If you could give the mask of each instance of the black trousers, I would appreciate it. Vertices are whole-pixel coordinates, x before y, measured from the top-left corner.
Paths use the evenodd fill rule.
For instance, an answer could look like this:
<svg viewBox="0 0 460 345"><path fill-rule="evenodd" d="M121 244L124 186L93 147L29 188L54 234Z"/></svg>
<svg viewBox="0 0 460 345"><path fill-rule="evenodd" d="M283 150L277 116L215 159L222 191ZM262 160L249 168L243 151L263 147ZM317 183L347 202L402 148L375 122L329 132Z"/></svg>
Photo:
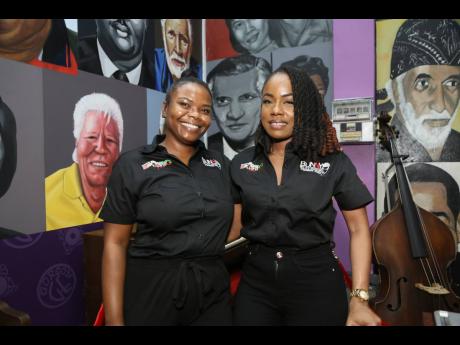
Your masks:
<svg viewBox="0 0 460 345"><path fill-rule="evenodd" d="M124 319L126 325L232 325L232 314L230 302L229 274L221 258L211 257L202 258L174 258L150 259L128 258L127 262L124 295Z"/></svg>
<svg viewBox="0 0 460 345"><path fill-rule="evenodd" d="M234 325L345 325L348 312L348 301L342 273L328 243L309 250L295 252L280 248L272 248L261 245L250 245L250 250L243 266L242 276L234 302Z"/></svg>

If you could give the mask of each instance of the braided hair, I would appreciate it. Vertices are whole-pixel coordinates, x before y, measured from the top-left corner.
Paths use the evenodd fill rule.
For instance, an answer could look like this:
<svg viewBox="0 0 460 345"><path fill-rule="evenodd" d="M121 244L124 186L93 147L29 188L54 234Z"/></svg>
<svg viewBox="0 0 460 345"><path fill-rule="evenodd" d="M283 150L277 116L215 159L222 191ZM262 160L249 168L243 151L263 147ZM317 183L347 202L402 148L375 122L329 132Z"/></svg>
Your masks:
<svg viewBox="0 0 460 345"><path fill-rule="evenodd" d="M302 160L309 161L317 161L320 156L324 156L341 150L336 134L335 129L325 109L322 98L313 82L306 71L292 66L282 66L272 73L265 83L269 81L272 76L278 73L285 73L291 80L294 104L294 125L291 144L293 151L297 153ZM256 134L256 142L262 146L266 154L270 153L272 140L260 124Z"/></svg>

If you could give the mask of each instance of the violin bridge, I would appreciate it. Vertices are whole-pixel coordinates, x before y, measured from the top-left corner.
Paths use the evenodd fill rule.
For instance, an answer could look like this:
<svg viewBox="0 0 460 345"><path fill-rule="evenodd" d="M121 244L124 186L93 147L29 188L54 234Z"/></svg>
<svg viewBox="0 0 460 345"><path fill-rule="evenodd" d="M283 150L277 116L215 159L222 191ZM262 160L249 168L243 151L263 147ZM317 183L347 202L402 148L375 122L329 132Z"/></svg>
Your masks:
<svg viewBox="0 0 460 345"><path fill-rule="evenodd" d="M431 286L427 286L420 283L416 283L415 286L417 288L430 294L437 295L445 295L450 293L449 290L448 290L441 285L437 283L433 283Z"/></svg>

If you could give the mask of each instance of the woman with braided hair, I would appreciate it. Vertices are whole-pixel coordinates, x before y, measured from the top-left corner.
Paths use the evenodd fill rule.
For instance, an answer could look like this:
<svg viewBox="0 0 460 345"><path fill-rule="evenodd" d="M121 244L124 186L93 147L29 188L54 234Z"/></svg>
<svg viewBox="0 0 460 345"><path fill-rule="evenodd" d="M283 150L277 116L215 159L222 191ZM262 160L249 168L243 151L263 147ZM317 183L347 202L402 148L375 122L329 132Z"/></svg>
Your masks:
<svg viewBox="0 0 460 345"><path fill-rule="evenodd" d="M319 93L306 71L287 66L278 69L267 78L262 92L261 121L256 137L256 145L238 154L231 163L231 172L233 181L240 194L241 211L241 235L250 241L249 252L242 269L242 276L234 303L234 323L240 325L378 325L381 319L368 307L368 291L371 256L371 242L365 206L374 199L357 175L354 165L341 149ZM333 206L333 196L341 209L348 226L350 236L353 288L349 302L342 274L331 248L336 211ZM234 232L229 238L237 238L240 234Z"/></svg>

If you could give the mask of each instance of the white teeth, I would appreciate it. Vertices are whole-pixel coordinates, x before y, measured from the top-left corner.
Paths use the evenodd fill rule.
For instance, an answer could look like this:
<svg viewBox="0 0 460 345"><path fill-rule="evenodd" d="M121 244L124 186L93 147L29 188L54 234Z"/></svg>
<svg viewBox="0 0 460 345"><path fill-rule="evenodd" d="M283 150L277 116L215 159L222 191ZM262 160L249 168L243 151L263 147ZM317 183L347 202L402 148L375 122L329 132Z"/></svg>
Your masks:
<svg viewBox="0 0 460 345"><path fill-rule="evenodd" d="M286 125L286 123L282 122L271 122L270 125L274 127L282 127Z"/></svg>
<svg viewBox="0 0 460 345"><path fill-rule="evenodd" d="M120 30L118 29L116 29L117 34L121 37L124 38L126 38L128 35L128 33Z"/></svg>
<svg viewBox="0 0 460 345"><path fill-rule="evenodd" d="M109 166L105 163L99 162L91 162L90 164L94 166L101 167L106 167Z"/></svg>
<svg viewBox="0 0 460 345"><path fill-rule="evenodd" d="M198 129L199 127L199 126L187 123L182 123L182 125L188 128L193 129Z"/></svg>

